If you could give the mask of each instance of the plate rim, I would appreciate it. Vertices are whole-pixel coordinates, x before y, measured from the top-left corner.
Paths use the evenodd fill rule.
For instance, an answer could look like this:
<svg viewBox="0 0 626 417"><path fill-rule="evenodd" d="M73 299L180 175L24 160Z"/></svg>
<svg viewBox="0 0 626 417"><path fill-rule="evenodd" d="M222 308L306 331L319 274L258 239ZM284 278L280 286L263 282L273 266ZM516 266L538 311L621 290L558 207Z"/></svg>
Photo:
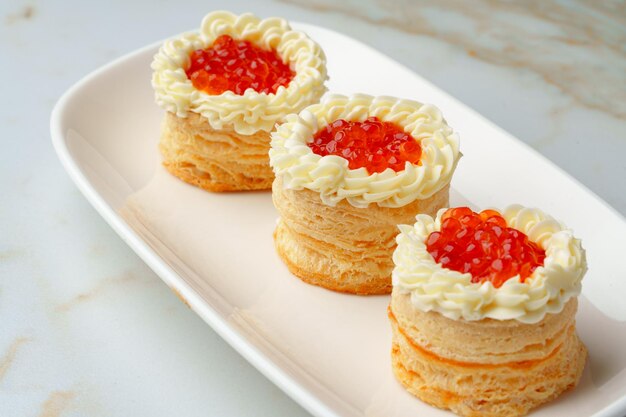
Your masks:
<svg viewBox="0 0 626 417"><path fill-rule="evenodd" d="M50 117L51 141L56 154L67 174L83 195L105 221L157 276L199 316L223 339L256 369L307 411L316 416L341 416L338 412L303 386L237 331L210 305L144 241L105 200L88 179L72 156L67 144L64 122L65 111L75 95L93 80L121 63L158 47L166 40L179 35L174 35L126 53L88 73L64 92L55 104ZM295 21L290 21L294 26L324 30L338 36L347 38L373 53L383 56L405 70L413 74L486 122L511 138L548 163L611 212L626 224L626 217L576 178L525 142L519 139L446 91L422 77L411 69L357 39L323 26ZM593 417L619 417L626 409L626 394L594 413Z"/></svg>

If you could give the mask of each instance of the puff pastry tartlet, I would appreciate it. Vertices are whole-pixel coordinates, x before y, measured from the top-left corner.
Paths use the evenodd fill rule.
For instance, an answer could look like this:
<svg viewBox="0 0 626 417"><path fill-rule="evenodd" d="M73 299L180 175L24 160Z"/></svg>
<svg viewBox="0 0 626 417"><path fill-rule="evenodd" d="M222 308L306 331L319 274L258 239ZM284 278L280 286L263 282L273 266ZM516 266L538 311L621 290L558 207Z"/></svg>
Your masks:
<svg viewBox="0 0 626 417"><path fill-rule="evenodd" d="M460 157L458 137L447 124L436 107L408 100L386 97L328 95L318 104L310 106L298 114L291 115L272 133L270 161L276 176L272 189L274 204L280 215L274 236L277 251L292 273L306 282L337 291L360 294L382 294L391 292L392 256L398 224L412 221L417 213L435 214L439 208L447 206L450 180Z"/></svg>
<svg viewBox="0 0 626 417"><path fill-rule="evenodd" d="M275 124L291 113L317 102L325 91L326 70L324 53L319 46L302 32L292 30L287 22L280 18L261 19L249 13L240 15L220 11L209 14L203 19L199 33L188 33L164 43L154 58L152 82L157 102L166 112L162 127L160 146L164 165L172 174L189 183L210 191L224 191L270 189L274 174L268 164L269 134Z"/></svg>
<svg viewBox="0 0 626 417"><path fill-rule="evenodd" d="M507 208L501 214L492 210L474 214L469 208L443 209L434 217L419 214L413 226L403 225L397 239L398 247L394 253L393 292L388 312L392 327L392 366L396 377L409 392L431 405L450 410L462 416L520 416L577 385L586 362L586 349L575 332L575 316L582 278L586 271L585 252L570 230L540 210L515 205Z"/></svg>

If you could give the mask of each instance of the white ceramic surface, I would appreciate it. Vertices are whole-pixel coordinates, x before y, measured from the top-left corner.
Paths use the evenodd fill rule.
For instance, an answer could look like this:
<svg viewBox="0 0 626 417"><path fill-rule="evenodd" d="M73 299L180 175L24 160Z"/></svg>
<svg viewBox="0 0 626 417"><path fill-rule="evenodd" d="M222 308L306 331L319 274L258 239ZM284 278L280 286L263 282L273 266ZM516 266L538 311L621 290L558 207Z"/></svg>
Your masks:
<svg viewBox="0 0 626 417"><path fill-rule="evenodd" d="M388 297L352 297L309 286L292 277L273 252L271 234L276 216L269 193L210 194L182 183L163 171L156 148L162 114L153 103L149 66L156 44L107 65L72 88L58 103L51 122L55 148L72 179L105 219L180 297L248 360L307 409L317 415L447 415L427 406L405 393L392 377L388 356L390 335L385 312ZM626 355L622 354L626 339L626 305L620 300L626 292L626 268L620 257L626 242L626 223L620 215L535 152L437 88L377 52L342 35L313 26L297 24L321 44L329 57L330 90L342 93L362 92L410 97L438 105L451 125L460 133L464 155L454 178L452 203L500 207L515 202L543 208L573 228L587 249L590 270L585 279L578 321L579 333L590 350L590 360L579 388L537 411L534 415L578 415L619 416L626 412Z"/></svg>

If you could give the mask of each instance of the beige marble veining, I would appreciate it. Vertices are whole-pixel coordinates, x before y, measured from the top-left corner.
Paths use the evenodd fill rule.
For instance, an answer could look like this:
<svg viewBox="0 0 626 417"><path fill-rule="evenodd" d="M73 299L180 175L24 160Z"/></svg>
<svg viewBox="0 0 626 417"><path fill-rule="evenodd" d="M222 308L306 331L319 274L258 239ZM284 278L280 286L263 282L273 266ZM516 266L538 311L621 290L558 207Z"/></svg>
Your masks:
<svg viewBox="0 0 626 417"><path fill-rule="evenodd" d="M14 24L22 20L29 20L33 18L36 12L34 6L30 5L26 5L17 11L10 13L5 16L5 24L10 25Z"/></svg>
<svg viewBox="0 0 626 417"><path fill-rule="evenodd" d="M38 417L60 417L65 410L69 407L76 394L72 391L55 391L50 393L46 401L42 404L40 414L39 412Z"/></svg>
<svg viewBox="0 0 626 417"><path fill-rule="evenodd" d="M60 313L64 313L69 311L79 305L90 301L112 287L116 288L121 285L138 280L138 277L130 271L127 271L112 277L108 277L98 281L97 285L91 289L85 292L82 292L74 296L70 299L60 304L55 307L55 312Z"/></svg>
<svg viewBox="0 0 626 417"><path fill-rule="evenodd" d="M11 366L17 354L19 349L25 344L32 340L27 337L17 337L11 344L6 351L2 357L0 357L0 382L2 380Z"/></svg>
<svg viewBox="0 0 626 417"><path fill-rule="evenodd" d="M626 18L626 2L599 2L579 0L564 4L539 0L522 2L442 0L425 0L421 1L401 0L389 1L379 0L367 7L357 0L339 2L331 0L281 0L287 3L326 12L336 12L374 24L417 35L429 36L455 46L468 55L495 65L520 68L532 71L582 105L608 113L616 117L626 119Z"/></svg>

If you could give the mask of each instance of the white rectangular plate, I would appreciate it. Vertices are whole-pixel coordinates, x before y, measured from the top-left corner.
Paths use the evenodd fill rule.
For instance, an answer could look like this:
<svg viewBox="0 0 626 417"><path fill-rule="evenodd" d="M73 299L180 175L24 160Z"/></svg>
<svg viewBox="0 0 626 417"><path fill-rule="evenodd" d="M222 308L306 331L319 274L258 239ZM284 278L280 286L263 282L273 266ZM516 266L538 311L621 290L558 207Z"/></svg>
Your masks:
<svg viewBox="0 0 626 417"><path fill-rule="evenodd" d="M102 216L143 260L198 314L251 363L314 415L371 416L443 416L449 413L427 406L405 392L393 377L390 367L390 332L386 316L387 296L362 297L339 294L310 286L291 276L273 251L272 232L277 217L269 192L214 194L189 186L166 173L160 165L157 147L162 113L155 104L150 83L150 61L158 48L157 43L126 56L93 73L69 90L59 101L52 115L51 129L54 146L69 175ZM577 329L590 351L590 360L578 389L537 410L534 415L620 416L626 413L626 303L622 300L626 294L626 223L620 215L544 158L461 103L387 57L350 38L319 27L296 24L324 47L328 57L329 90L345 94L361 92L410 98L440 106L450 124L460 133L463 156L453 180L452 205L469 204L476 208L502 207L515 202L542 208L572 226L588 251L589 272L585 278Z"/></svg>

